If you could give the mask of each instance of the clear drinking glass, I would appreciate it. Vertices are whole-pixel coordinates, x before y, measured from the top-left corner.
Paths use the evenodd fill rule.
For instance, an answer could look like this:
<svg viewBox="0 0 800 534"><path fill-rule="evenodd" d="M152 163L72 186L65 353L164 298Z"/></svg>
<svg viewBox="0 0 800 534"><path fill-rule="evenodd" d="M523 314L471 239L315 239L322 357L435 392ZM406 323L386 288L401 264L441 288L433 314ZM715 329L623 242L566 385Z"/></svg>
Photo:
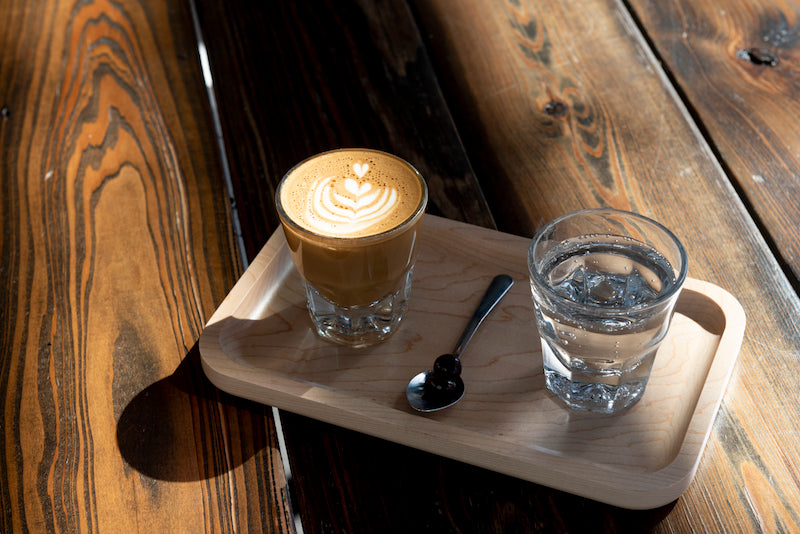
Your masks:
<svg viewBox="0 0 800 534"><path fill-rule="evenodd" d="M555 219L537 232L529 247L528 262L536 320L542 343L544 370L547 387L572 408L605 413L617 413L635 404L644 394L657 349L667 333L675 305L687 273L687 253L675 235L662 225L641 215L607 208L577 211Z"/></svg>
<svg viewBox="0 0 800 534"><path fill-rule="evenodd" d="M308 309L316 332L325 339L354 347L368 346L384 340L396 330L407 309L418 238L428 197L426 182L414 167L397 156L371 149L340 149L316 155L298 164L285 175L276 191L276 204L293 262L304 280Z"/></svg>

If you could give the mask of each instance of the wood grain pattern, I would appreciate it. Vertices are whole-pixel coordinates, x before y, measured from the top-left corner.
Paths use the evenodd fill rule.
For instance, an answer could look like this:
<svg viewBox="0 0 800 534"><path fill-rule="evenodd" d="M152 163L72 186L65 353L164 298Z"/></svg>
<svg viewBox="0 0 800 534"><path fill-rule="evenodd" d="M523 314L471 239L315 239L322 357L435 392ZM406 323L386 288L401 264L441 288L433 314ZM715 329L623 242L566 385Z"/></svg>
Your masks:
<svg viewBox="0 0 800 534"><path fill-rule="evenodd" d="M674 1L652 2L633 0L631 4L675 79L707 132L712 143L732 177L745 194L774 246L775 253L787 266L795 288L800 287L800 238L798 234L800 207L800 127L794 118L800 114L800 34L798 28L800 5L796 2L770 2L759 0L737 0L723 3Z"/></svg>
<svg viewBox="0 0 800 534"><path fill-rule="evenodd" d="M144 532L274 530L288 526L284 478L269 409L221 394L202 376L195 344L204 322L236 279L240 268L231 237L229 215L200 72L188 3L153 1L0 1L0 165L2 213L0 239L2 357L0 361L0 441L0 532Z"/></svg>
<svg viewBox="0 0 800 534"><path fill-rule="evenodd" d="M275 233L209 322L199 341L203 368L214 383L230 393L431 452L626 508L643 509L665 505L679 497L690 483L739 350L745 321L741 306L728 293L711 284L688 279L669 334L658 354L645 397L630 411L612 418L571 411L553 398L544 385L541 348L535 326L525 259L530 240L428 215L421 236L409 310L400 330L386 342L367 350L350 349L324 342L313 334L305 306L305 295L298 272L293 268L282 230ZM409 378L430 366L434 356L447 352L488 282L499 271L511 275L517 282L488 318L466 354L463 375L468 391L458 405L435 414L419 415L408 406L404 393Z"/></svg>
<svg viewBox="0 0 800 534"><path fill-rule="evenodd" d="M800 492L794 474L800 459L792 443L799 420L796 406L785 401L798 395L797 384L790 380L800 348L797 324L798 300L705 143L680 104L621 2L583 1L579 10L573 3L494 3L474 0L453 12L445 2L414 3L446 85L445 93L471 159L502 230L527 235L549 218L574 209L603 205L633 209L652 216L674 229L688 247L691 275L729 288L744 305L749 321L740 360L695 482L659 526L665 532L686 524L697 530L729 531L748 526L765 529L772 520L779 529L791 529L800 509Z"/></svg>
<svg viewBox="0 0 800 534"><path fill-rule="evenodd" d="M676 229L690 247L692 274L728 288L745 304L750 320L742 355L693 486L677 503L651 511L629 512L300 417L286 417L297 500L307 531L383 531L388 524L405 531L572 531L576 530L641 531L658 524L660 531L791 530L798 521L796 384L788 380L798 355L797 300L708 147L702 141L621 2L592 0L538 3L465 1L454 11L449 2L414 3L447 98L443 100L404 2L317 2L307 10L292 3L205 1L199 5L216 70L223 122L248 251L251 257L275 227L270 185L290 166L310 153L341 144L368 144L407 156L436 184L435 211L490 227L493 220L472 173L471 161L502 229L525 235L556 213L606 203L645 212ZM0 448L0 531L175 530L268 530L288 527L289 521L268 410L218 393L200 375L194 343L201 326L238 275L219 166L208 122L185 2L89 2L0 0L0 200L4 208L0 235L2 444ZM782 7L790 29L794 8Z"/></svg>

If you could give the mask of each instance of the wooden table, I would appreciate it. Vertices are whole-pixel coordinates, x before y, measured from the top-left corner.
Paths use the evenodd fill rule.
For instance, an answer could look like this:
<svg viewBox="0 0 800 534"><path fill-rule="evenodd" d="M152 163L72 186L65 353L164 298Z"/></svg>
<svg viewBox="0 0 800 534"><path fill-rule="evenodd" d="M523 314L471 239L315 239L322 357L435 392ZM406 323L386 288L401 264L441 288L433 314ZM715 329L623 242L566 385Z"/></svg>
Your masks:
<svg viewBox="0 0 800 534"><path fill-rule="evenodd" d="M0 0L0 177L2 185L0 356L0 532L348 532L641 531L676 532L797 531L800 520L800 417L798 381L800 288L800 4L759 0L571 0L540 2L502 0L344 1L150 0ZM609 206L642 212L672 227L688 248L691 276L718 284L739 298L749 318L744 343L695 480L680 500L658 509L633 513L233 397L212 387L200 369L197 343L202 327L276 227L272 190L285 171L308 155L338 146L370 146L399 154L419 166L431 189L430 213L525 236L556 216L582 207ZM207 90L203 67L207 53L214 90Z"/></svg>

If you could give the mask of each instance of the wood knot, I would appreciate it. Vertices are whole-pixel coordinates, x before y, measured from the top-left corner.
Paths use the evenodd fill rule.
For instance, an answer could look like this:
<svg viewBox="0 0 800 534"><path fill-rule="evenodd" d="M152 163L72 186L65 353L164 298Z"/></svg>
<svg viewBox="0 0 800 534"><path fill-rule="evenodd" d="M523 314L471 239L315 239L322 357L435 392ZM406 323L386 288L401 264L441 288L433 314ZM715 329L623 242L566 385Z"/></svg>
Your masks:
<svg viewBox="0 0 800 534"><path fill-rule="evenodd" d="M547 103L544 108L544 112L549 115L553 117L559 117L563 116L567 113L568 107L565 103L557 100L554 100Z"/></svg>
<svg viewBox="0 0 800 534"><path fill-rule="evenodd" d="M0 117L4 120L10 117L10 109L6 106L2 106L0 109Z"/></svg>
<svg viewBox="0 0 800 534"><path fill-rule="evenodd" d="M757 48L740 49L736 54L737 58L749 61L756 65L766 65L772 67L776 66L779 61L776 55L766 50Z"/></svg>

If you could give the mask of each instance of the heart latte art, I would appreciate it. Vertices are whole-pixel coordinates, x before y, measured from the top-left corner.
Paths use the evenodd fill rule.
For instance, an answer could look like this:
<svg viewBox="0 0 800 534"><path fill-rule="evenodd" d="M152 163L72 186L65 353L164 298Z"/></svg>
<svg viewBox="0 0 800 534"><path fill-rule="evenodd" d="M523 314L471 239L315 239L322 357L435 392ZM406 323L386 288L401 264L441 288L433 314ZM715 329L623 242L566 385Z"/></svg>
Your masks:
<svg viewBox="0 0 800 534"><path fill-rule="evenodd" d="M353 179L338 180L333 177L321 178L314 188L313 201L308 204L309 216L307 220L314 230L324 233L335 233L338 226L346 226L349 232L359 232L385 217L396 207L398 199L397 191L393 188L374 186L369 182L360 183Z"/></svg>
<svg viewBox="0 0 800 534"><path fill-rule="evenodd" d="M303 228L322 235L336 237L361 237L382 233L404 222L418 210L423 193L419 177L415 170L402 160L384 154L360 150L344 150L331 152L303 163L290 172L280 190L281 202L289 218Z"/></svg>

